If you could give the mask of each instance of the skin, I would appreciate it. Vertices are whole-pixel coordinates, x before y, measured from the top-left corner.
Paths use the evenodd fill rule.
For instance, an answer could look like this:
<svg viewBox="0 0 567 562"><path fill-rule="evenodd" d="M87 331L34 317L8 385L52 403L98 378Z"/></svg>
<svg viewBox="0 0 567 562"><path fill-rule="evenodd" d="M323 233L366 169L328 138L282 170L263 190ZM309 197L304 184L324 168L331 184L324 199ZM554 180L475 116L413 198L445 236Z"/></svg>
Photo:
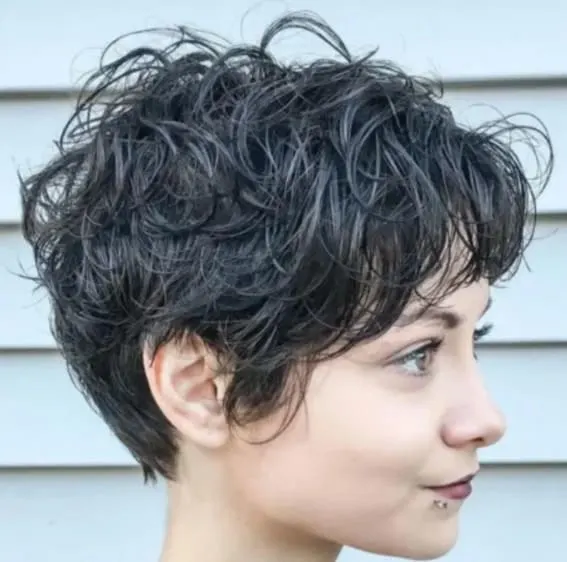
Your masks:
<svg viewBox="0 0 567 562"><path fill-rule="evenodd" d="M378 339L361 345L342 356L319 364L314 370L305 403L284 433L264 445L246 442L272 436L282 421L281 412L237 431L227 425L220 406L225 383L214 375L214 358L197 338L163 347L151 364L146 355L146 374L155 400L179 434L178 479L169 485L170 511L162 562L182 562L205 559L209 562L224 562L244 560L326 562L336 559L343 544L374 553L425 560L443 555L455 544L462 501L450 500L447 510L437 509L433 502L441 497L428 487L450 483L478 470L478 449L497 443L506 429L503 417L486 392L475 360L473 334L489 302L489 284L483 280L457 290L441 303L445 315L426 316L407 325L396 326ZM418 351L433 340L443 340L437 350ZM416 311L414 303L406 311L409 316Z"/></svg>

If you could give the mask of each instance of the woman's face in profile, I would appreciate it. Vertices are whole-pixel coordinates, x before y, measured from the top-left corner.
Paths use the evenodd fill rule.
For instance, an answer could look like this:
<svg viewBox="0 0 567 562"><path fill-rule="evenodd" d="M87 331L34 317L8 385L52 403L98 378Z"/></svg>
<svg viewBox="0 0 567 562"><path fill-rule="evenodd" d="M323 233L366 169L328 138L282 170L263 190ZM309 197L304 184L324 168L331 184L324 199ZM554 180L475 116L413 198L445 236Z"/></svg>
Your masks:
<svg viewBox="0 0 567 562"><path fill-rule="evenodd" d="M467 484L448 486L476 473L479 468L477 449L496 443L505 431L504 419L487 394L477 365L474 349L482 317L489 303L489 285L485 280L459 289L418 320L396 326L378 339L357 347L340 357L321 363L315 368L304 405L290 426L278 437L262 445L248 444L243 439L233 443L228 459L233 489L243 510L319 539L376 553L420 559L436 557L448 551L456 542L459 513L469 489ZM282 421L276 416L247 429L246 439L269 437ZM411 318L418 310L411 303L405 314Z"/></svg>

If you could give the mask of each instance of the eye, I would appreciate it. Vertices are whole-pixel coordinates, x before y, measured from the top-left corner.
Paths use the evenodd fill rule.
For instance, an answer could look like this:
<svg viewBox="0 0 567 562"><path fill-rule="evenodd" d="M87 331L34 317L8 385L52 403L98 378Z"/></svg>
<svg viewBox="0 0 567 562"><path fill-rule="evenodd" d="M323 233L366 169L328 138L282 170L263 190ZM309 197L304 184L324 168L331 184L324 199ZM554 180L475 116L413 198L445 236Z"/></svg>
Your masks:
<svg viewBox="0 0 567 562"><path fill-rule="evenodd" d="M392 364L402 369L412 376L419 377L427 376L429 368L434 358L437 351L442 344L442 340L434 340L394 360Z"/></svg>

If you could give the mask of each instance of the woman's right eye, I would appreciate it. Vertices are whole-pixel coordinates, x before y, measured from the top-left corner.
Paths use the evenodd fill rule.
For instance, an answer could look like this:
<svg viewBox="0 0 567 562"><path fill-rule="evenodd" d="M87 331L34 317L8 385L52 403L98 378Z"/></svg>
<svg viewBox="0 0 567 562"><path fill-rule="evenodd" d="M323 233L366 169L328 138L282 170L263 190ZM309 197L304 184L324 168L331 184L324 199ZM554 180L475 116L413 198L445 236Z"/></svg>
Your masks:
<svg viewBox="0 0 567 562"><path fill-rule="evenodd" d="M418 377L423 377L428 375L430 366L438 349L441 344L441 340L436 340L417 348L394 360L392 364L403 370L411 376Z"/></svg>

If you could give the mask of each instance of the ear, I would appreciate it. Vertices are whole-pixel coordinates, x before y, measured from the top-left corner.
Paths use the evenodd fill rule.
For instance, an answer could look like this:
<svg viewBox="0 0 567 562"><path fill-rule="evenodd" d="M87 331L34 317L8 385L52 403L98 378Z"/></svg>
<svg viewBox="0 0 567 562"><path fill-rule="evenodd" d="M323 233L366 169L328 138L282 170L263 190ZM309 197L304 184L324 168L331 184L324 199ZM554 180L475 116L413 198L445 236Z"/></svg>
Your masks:
<svg viewBox="0 0 567 562"><path fill-rule="evenodd" d="M224 413L222 402L226 386L225 380L216 376L217 361L214 355L204 344L200 338L192 337L179 342L167 343L160 347L155 355L151 356L148 348L144 348L144 368L153 398L165 416L176 429L180 435L188 439L198 446L206 448L218 448L227 443L229 436L229 428Z"/></svg>

